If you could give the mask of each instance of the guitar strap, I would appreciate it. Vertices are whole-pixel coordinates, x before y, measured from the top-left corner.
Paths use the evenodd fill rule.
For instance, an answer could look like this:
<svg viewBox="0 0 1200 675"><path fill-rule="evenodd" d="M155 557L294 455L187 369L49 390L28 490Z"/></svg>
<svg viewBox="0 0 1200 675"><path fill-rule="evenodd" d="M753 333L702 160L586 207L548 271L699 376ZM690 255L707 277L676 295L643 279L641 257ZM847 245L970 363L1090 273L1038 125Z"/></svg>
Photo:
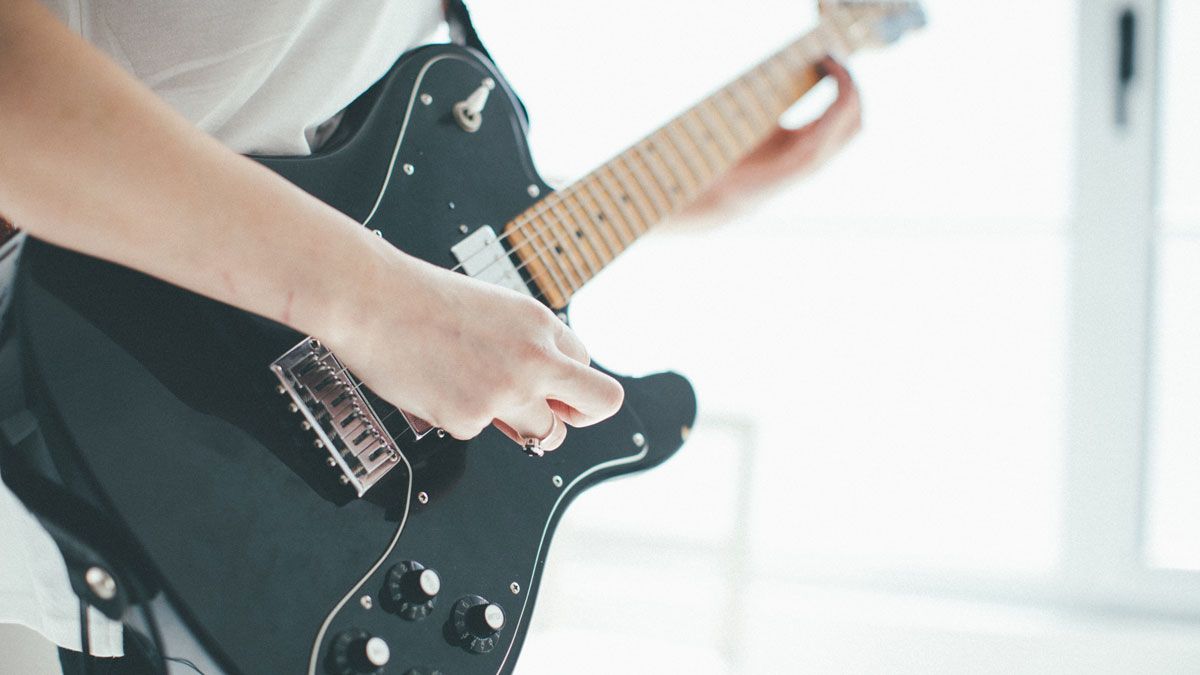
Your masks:
<svg viewBox="0 0 1200 675"><path fill-rule="evenodd" d="M47 414L25 371L24 347L14 318L0 335L0 478L49 532L63 555L73 590L90 605L113 619L119 619L131 603L137 603L151 596L157 589L152 573L143 561L141 549L97 502L87 477L71 469L79 464L64 454L71 445L68 439L51 435L55 429L38 424L39 417ZM87 581L87 571L97 566L118 581L115 593L108 597L99 597Z"/></svg>
<svg viewBox="0 0 1200 675"><path fill-rule="evenodd" d="M21 251L26 237L25 233L16 230L6 221L0 218L0 336L5 335L5 318L13 296L14 282Z"/></svg>

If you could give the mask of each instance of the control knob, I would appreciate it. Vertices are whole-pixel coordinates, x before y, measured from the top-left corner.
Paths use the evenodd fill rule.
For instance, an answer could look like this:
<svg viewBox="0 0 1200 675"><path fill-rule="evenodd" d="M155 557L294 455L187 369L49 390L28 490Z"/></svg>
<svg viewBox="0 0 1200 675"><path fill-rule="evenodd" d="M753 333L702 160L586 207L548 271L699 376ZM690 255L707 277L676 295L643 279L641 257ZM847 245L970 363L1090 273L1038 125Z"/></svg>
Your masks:
<svg viewBox="0 0 1200 675"><path fill-rule="evenodd" d="M381 638L370 635L367 631L355 628L341 633L335 638L330 651L330 670L335 675L377 675L383 673L383 668L390 659L390 650L387 643Z"/></svg>
<svg viewBox="0 0 1200 675"><path fill-rule="evenodd" d="M453 633L464 647L475 653L485 653L492 650L497 644L499 634L505 623L505 614L500 605L493 603L478 595L470 595L459 599L453 607L451 618Z"/></svg>
<svg viewBox="0 0 1200 675"><path fill-rule="evenodd" d="M437 572L415 561L403 561L395 565L388 571L383 596L389 610L393 611L405 619L416 620L422 619L429 615L434 606L441 587L440 577Z"/></svg>

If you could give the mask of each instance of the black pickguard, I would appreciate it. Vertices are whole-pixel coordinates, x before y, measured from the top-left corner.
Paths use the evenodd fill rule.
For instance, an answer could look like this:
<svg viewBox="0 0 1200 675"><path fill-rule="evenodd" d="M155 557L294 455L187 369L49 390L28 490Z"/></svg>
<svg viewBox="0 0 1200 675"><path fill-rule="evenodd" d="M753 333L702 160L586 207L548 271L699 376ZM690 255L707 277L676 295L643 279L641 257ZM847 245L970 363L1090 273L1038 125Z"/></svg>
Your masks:
<svg viewBox="0 0 1200 675"><path fill-rule="evenodd" d="M414 471L395 470L361 500L340 484L275 389L269 363L302 338L294 331L121 267L31 240L24 254L17 290L17 324L28 363L29 388L41 399L41 424L69 443L68 451L121 523L145 549L149 565L198 637L230 674L284 673L327 672L329 644L343 631L360 628L389 642L392 657L382 672L490 673L511 671L525 634L551 535L564 506L582 489L608 477L652 466L676 452L696 413L693 392L685 379L673 373L621 380L627 391L625 408L605 423L572 431L560 451L532 460L493 428L468 443L434 437L400 444ZM528 185L551 191L533 169L515 99L498 73L472 51L447 44L409 53L349 114L333 148L307 158L260 158L261 162L362 223L381 200L367 225L404 251L447 268L454 265L449 248L464 237L459 225L501 227L533 202ZM443 586L430 617L417 621L404 620L381 605L379 594L390 566L411 559L438 570ZM473 593L502 605L508 618L494 650L477 655L448 639L446 626L454 600ZM478 133L466 133L452 120L451 109L487 76L498 82ZM319 260L279 262L313 267L313 283L320 283ZM366 594L375 601L369 610L359 600Z"/></svg>

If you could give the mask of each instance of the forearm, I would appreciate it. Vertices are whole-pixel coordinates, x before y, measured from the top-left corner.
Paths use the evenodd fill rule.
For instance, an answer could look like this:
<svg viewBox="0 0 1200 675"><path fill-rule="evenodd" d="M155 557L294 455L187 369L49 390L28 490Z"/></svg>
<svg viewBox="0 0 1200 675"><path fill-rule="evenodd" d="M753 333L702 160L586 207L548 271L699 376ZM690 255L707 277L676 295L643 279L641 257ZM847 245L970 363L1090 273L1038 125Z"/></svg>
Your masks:
<svg viewBox="0 0 1200 675"><path fill-rule="evenodd" d="M310 196L258 164L236 154L197 129L120 68L68 30L34 1L18 0L0 3L0 214L41 239L140 270L186 288L318 335L336 322L340 298L350 298L384 268L405 268L403 257L347 217ZM310 272L315 265L340 270L314 284Z"/></svg>

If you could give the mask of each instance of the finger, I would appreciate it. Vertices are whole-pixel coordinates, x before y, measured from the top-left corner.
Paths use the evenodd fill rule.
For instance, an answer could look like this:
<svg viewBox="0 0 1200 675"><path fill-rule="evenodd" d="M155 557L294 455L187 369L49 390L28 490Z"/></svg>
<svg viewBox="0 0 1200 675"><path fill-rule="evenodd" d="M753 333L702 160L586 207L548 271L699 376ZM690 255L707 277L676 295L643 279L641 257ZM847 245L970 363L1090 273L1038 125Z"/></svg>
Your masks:
<svg viewBox="0 0 1200 675"><path fill-rule="evenodd" d="M558 402L573 410L563 419L575 427L589 426L608 418L620 409L624 395L623 388L615 379L595 369L576 361L564 359L559 370L558 378L549 384L550 389L544 397Z"/></svg>
<svg viewBox="0 0 1200 675"><path fill-rule="evenodd" d="M782 160L794 155L797 148L803 145L811 145L815 134L820 132L821 117L797 129L776 128L768 137L747 159L762 165L781 164ZM791 166L781 166L782 171L791 171Z"/></svg>
<svg viewBox="0 0 1200 675"><path fill-rule="evenodd" d="M494 426L515 443L519 445L523 445L524 439L520 433L510 425L502 420L498 419L494 419L492 422L493 426Z"/></svg>
<svg viewBox="0 0 1200 675"><path fill-rule="evenodd" d="M555 399L548 399L547 403L553 412L562 420L567 424L574 427L582 427L589 425L589 418L574 408L567 404Z"/></svg>
<svg viewBox="0 0 1200 675"><path fill-rule="evenodd" d="M584 365L590 365L590 358L586 348L580 338L565 323L561 323L561 328L557 333L555 337L555 344L564 354L575 361Z"/></svg>
<svg viewBox="0 0 1200 675"><path fill-rule="evenodd" d="M549 451L557 448L565 438L567 425L557 418L551 406L544 400L523 407L505 414L503 419L492 420L495 426L516 443L523 445L526 439L540 439L542 450Z"/></svg>
<svg viewBox="0 0 1200 675"><path fill-rule="evenodd" d="M442 429L452 437L458 440L470 440L478 436L487 425L486 418L483 422L478 419L463 419L448 423L434 425Z"/></svg>
<svg viewBox="0 0 1200 675"><path fill-rule="evenodd" d="M838 92L836 98L830 105L826 115L831 111L854 110L856 116L860 114L861 104L861 99L857 85L848 70L832 57L827 57L821 63L826 73L833 77L837 85Z"/></svg>
<svg viewBox="0 0 1200 675"><path fill-rule="evenodd" d="M822 73L828 76L833 77L840 93L851 90L856 88L852 77L847 69L835 58L831 56L827 56L820 62L819 67Z"/></svg>
<svg viewBox="0 0 1200 675"><path fill-rule="evenodd" d="M552 427L545 437L542 438L540 445L543 451L550 452L559 448L565 440L567 433L567 425L555 415L552 419Z"/></svg>

